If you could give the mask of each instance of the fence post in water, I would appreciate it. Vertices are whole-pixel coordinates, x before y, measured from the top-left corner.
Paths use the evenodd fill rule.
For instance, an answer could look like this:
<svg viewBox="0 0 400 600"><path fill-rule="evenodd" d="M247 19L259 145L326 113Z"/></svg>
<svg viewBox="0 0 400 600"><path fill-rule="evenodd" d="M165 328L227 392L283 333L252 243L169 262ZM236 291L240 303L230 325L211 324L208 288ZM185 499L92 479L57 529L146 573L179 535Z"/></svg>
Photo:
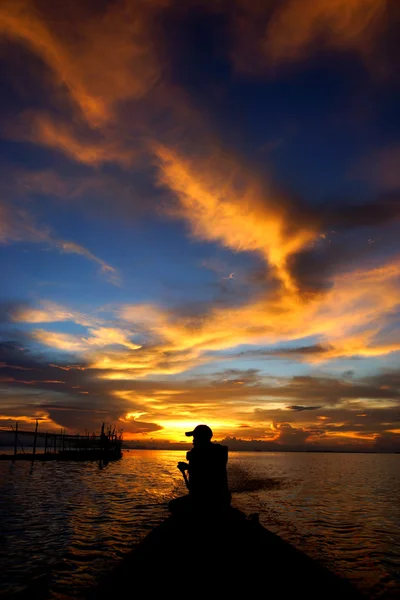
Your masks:
<svg viewBox="0 0 400 600"><path fill-rule="evenodd" d="M35 433L34 438L33 453L32 457L34 461L34 459L36 452L37 435L38 425L38 419L36 419Z"/></svg>
<svg viewBox="0 0 400 600"><path fill-rule="evenodd" d="M18 435L18 421L16 421L15 433L14 448L14 455L15 457L17 453Z"/></svg>
<svg viewBox="0 0 400 600"><path fill-rule="evenodd" d="M47 443L48 435L46 431L45 435L45 439L44 452L45 455L47 452Z"/></svg>

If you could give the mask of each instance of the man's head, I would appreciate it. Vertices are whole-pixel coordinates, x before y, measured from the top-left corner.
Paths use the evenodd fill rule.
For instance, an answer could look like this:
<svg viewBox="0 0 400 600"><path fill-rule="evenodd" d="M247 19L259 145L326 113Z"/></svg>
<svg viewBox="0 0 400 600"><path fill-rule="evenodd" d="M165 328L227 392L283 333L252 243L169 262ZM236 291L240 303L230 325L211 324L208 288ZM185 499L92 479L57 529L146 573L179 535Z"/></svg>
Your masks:
<svg viewBox="0 0 400 600"><path fill-rule="evenodd" d="M193 443L194 445L210 442L213 435L211 428L206 425L201 424L195 427L193 431L186 432L185 435L189 437L193 435Z"/></svg>

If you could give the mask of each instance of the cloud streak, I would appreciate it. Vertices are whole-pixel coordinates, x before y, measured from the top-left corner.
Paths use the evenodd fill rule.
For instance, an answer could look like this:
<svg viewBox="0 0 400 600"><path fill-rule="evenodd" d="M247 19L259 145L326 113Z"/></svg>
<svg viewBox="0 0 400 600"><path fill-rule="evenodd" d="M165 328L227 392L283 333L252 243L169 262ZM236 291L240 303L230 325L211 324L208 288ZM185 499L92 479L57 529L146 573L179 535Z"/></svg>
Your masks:
<svg viewBox="0 0 400 600"><path fill-rule="evenodd" d="M38 226L33 217L25 210L12 208L5 203L0 203L0 244L23 243L43 244L48 247L56 249L65 254L77 254L98 265L101 272L109 282L115 285L120 285L120 278L117 269L95 255L83 246L74 242L61 239L55 236L49 228Z"/></svg>

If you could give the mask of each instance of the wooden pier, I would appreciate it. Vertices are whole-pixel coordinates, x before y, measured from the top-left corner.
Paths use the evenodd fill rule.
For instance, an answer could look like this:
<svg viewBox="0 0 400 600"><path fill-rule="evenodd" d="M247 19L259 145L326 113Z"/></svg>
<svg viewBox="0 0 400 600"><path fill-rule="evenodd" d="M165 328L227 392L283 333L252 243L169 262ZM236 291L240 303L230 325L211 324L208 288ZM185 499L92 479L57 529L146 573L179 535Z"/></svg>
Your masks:
<svg viewBox="0 0 400 600"><path fill-rule="evenodd" d="M122 458L122 430L117 431L115 427L109 427L106 432L105 424L103 423L100 434L67 434L65 429L59 433L39 432L39 421L37 419L34 431L19 430L17 422L10 432L13 436L14 446L14 453L0 454L0 460L13 460L48 461L52 460L65 461L101 461L106 462ZM21 440L31 438L29 446L23 444ZM38 446L38 440L43 442L42 447Z"/></svg>

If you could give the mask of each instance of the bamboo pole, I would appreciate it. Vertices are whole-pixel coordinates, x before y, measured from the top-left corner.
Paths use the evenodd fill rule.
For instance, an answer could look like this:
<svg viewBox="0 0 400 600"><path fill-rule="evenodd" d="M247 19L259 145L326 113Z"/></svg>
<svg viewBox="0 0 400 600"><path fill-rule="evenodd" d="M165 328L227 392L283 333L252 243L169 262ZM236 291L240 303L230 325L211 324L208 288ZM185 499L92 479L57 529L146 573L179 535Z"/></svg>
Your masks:
<svg viewBox="0 0 400 600"><path fill-rule="evenodd" d="M25 454L25 451L23 446L19 438L18 433L18 424L16 421L16 427L15 436L17 443L21 448L23 454ZM13 427L11 426L12 431L14 431ZM16 450L15 453L16 455Z"/></svg>
<svg viewBox="0 0 400 600"><path fill-rule="evenodd" d="M14 448L14 455L15 457L17 453L18 435L18 421L16 421L15 433Z"/></svg>
<svg viewBox="0 0 400 600"><path fill-rule="evenodd" d="M33 455L33 461L36 453L36 451L37 436L38 424L38 419L36 419L35 433L34 438Z"/></svg>

